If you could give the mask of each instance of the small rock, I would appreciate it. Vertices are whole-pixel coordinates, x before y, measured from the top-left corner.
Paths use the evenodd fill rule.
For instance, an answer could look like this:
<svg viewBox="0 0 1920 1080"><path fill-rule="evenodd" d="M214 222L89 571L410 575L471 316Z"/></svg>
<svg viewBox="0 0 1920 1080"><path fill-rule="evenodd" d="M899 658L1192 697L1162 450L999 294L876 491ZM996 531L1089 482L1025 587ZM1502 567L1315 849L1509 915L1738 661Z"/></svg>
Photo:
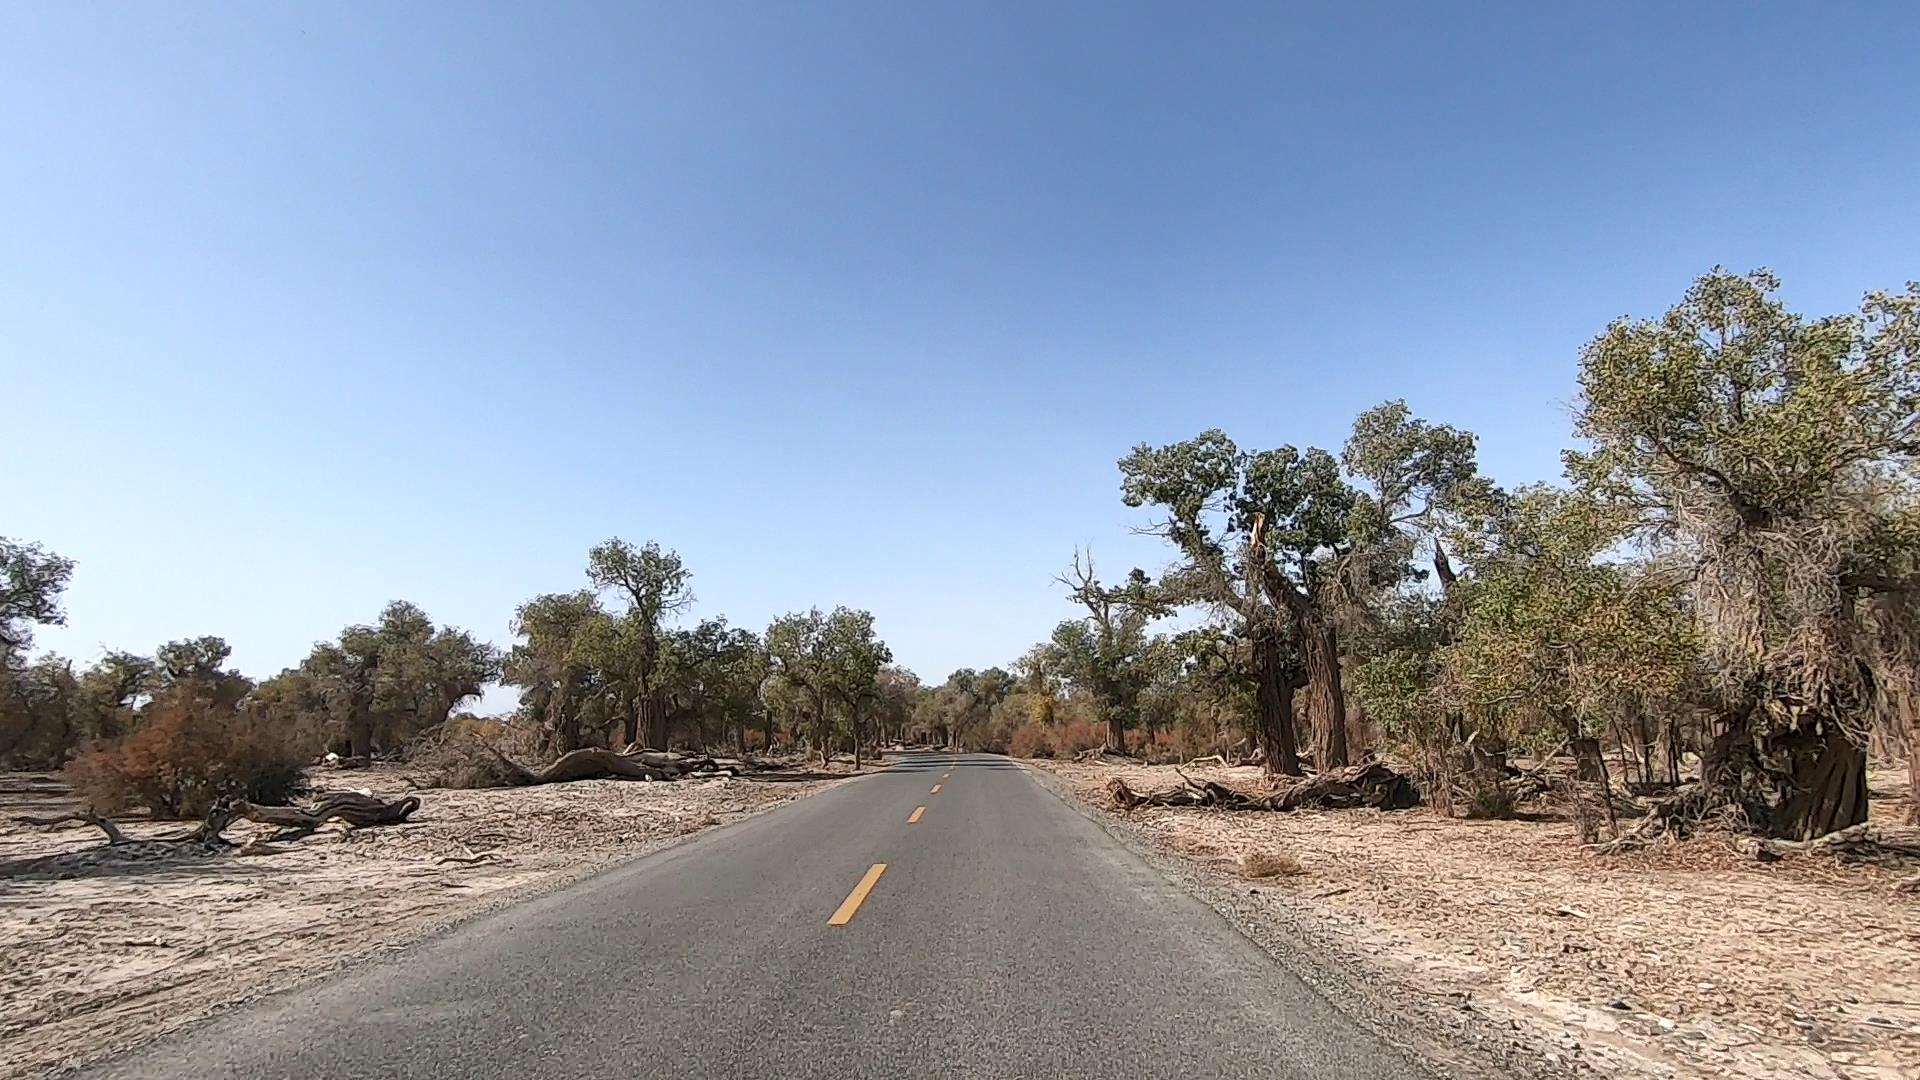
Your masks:
<svg viewBox="0 0 1920 1080"><path fill-rule="evenodd" d="M1614 998L1608 1004L1609 1008L1622 1011L1631 1011L1632 1007L1629 1002L1622 998Z"/></svg>

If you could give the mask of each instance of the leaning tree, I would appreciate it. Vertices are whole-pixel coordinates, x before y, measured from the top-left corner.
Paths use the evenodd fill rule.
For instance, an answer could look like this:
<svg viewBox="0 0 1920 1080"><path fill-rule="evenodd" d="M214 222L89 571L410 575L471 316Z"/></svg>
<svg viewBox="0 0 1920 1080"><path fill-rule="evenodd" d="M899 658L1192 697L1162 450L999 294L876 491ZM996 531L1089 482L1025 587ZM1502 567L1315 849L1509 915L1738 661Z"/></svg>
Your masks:
<svg viewBox="0 0 1920 1080"><path fill-rule="evenodd" d="M1214 604L1230 613L1251 643L1258 684L1256 730L1271 771L1298 773L1291 723L1291 652L1298 654L1309 693L1316 768L1344 767L1349 761L1337 618L1342 602L1342 570L1351 567L1354 548L1351 526L1358 494L1342 477L1338 463L1324 449L1242 451L1222 431L1210 430L1191 440L1162 447L1139 446L1120 462L1123 496L1129 507L1156 506L1166 515L1149 528L1178 547L1186 560L1167 576L1182 598Z"/></svg>
<svg viewBox="0 0 1920 1080"><path fill-rule="evenodd" d="M1617 320L1585 348L1581 362L1576 432L1593 443L1591 452L1569 455L1570 471L1589 492L1634 512L1646 541L1692 562L1692 594L1713 663L1722 718L1704 771L1718 796L1743 808L1756 827L1776 835L1807 838L1866 819L1865 745L1871 718L1914 691L1906 599L1920 587L1912 562L1916 529L1915 469L1920 462L1920 283L1899 294L1870 293L1859 312L1809 320L1787 311L1775 297L1778 280L1765 270L1741 276L1717 269L1695 282L1681 302L1658 321Z"/></svg>

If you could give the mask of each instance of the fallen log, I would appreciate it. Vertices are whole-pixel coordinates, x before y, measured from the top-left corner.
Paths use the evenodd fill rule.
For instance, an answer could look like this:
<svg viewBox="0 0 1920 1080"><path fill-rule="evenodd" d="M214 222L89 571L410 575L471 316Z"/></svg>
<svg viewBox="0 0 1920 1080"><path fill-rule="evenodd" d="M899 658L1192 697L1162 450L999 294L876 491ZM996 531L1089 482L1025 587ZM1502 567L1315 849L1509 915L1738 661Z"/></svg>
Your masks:
<svg viewBox="0 0 1920 1080"><path fill-rule="evenodd" d="M1411 808L1419 803L1419 792L1412 780L1379 761L1333 770L1281 786L1267 795L1253 795L1211 780L1197 781L1181 773L1182 785L1146 793L1136 792L1117 776L1107 784L1112 803L1117 808L1129 810L1144 806L1211 808L1236 811L1289 811L1308 808L1323 809L1372 808L1391 810Z"/></svg>
<svg viewBox="0 0 1920 1080"><path fill-rule="evenodd" d="M102 830L109 846L127 843L128 840L111 820L97 815L91 809L47 817L17 816L14 820L20 824L39 827L51 827L73 822L77 822L93 826Z"/></svg>
<svg viewBox="0 0 1920 1080"><path fill-rule="evenodd" d="M234 804L235 816L258 823L280 826L284 831L270 838L270 842L286 841L309 835L330 820L342 820L352 828L364 828L404 822L421 804L418 797L412 796L391 800L350 792L328 795L309 808L261 806L242 800Z"/></svg>
<svg viewBox="0 0 1920 1080"><path fill-rule="evenodd" d="M1868 823L1861 823L1827 834L1803 841L1754 838L1750 852L1759 861L1773 861L1787 853L1793 853L1831 856L1842 863L1899 867L1920 863L1920 829L1878 826Z"/></svg>

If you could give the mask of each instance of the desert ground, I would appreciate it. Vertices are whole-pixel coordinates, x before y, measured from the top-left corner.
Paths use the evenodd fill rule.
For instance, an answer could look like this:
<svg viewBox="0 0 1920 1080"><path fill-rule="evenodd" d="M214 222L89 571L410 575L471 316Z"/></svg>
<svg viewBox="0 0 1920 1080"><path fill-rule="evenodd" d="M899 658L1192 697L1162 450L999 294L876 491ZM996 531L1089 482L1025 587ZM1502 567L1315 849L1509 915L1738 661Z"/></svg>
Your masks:
<svg viewBox="0 0 1920 1080"><path fill-rule="evenodd" d="M315 776L316 787L419 796L422 808L405 824L350 830L337 821L300 840L207 852L194 845L149 842L193 827L179 822L120 822L130 843L109 847L92 826L30 827L14 820L73 809L69 793L55 776L0 774L0 1077L37 1075L126 1047L229 1005L401 944L479 911L574 879L599 868L845 780L823 773L649 783L596 780L521 789L465 790L415 789L398 765ZM240 845L265 838L273 829L241 821L225 832Z"/></svg>
<svg viewBox="0 0 1920 1080"><path fill-rule="evenodd" d="M1120 814L1110 808L1106 785L1117 776L1138 791L1177 784L1173 766L1035 762L1107 819L1157 847L1211 868L1276 918L1322 941L1328 953L1414 990L1487 1014L1536 1044L1549 1063L1610 1076L1884 1079L1920 1077L1920 897L1897 887L1911 873L1806 854L1760 863L1731 840L1704 838L1627 854L1601 855L1582 848L1566 821L1452 819L1426 810L1233 813L1219 810L1146 808ZM1892 824L1905 812L1904 770L1874 771L1871 784L1873 821ZM1264 782L1258 768L1181 768L1185 774L1257 791Z"/></svg>

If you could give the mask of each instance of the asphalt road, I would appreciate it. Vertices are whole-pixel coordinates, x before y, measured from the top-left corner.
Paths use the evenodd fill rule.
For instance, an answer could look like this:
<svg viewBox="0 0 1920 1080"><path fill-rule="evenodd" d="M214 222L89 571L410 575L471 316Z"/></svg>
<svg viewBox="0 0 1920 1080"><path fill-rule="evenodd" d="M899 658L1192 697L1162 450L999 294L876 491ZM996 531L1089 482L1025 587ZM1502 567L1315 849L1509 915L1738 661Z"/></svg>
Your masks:
<svg viewBox="0 0 1920 1080"><path fill-rule="evenodd" d="M84 1074L100 1078L276 1078L312 1080L808 1077L1362 1078L1424 1077L1422 1069L1356 1025L1227 924L1005 758L939 755L909 757L891 768L598 874L561 891L478 918L385 959L225 1015Z"/></svg>

